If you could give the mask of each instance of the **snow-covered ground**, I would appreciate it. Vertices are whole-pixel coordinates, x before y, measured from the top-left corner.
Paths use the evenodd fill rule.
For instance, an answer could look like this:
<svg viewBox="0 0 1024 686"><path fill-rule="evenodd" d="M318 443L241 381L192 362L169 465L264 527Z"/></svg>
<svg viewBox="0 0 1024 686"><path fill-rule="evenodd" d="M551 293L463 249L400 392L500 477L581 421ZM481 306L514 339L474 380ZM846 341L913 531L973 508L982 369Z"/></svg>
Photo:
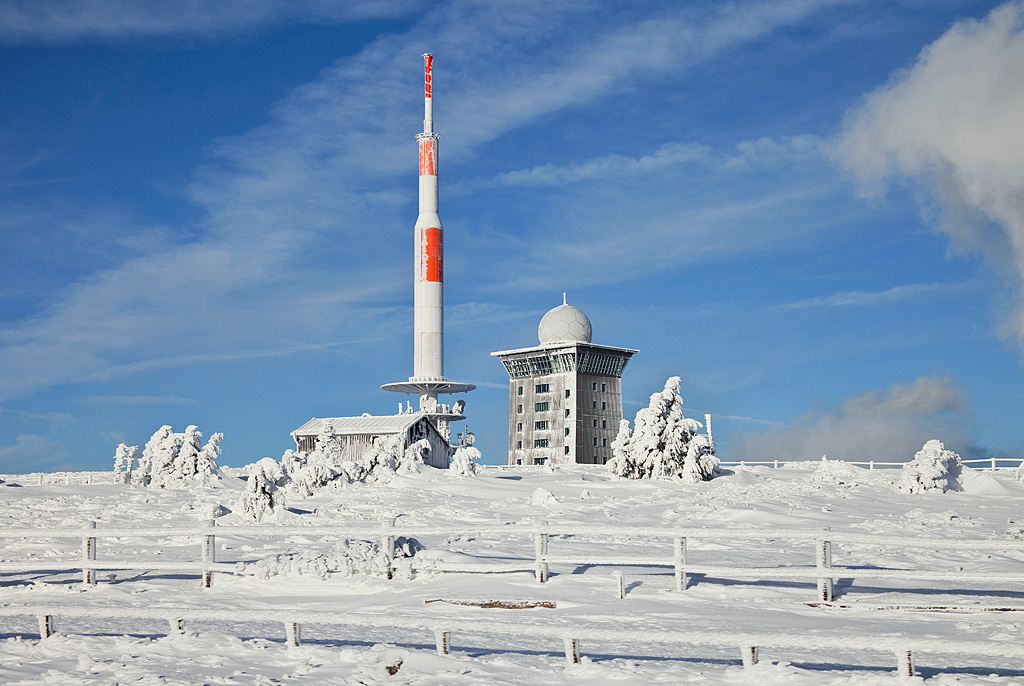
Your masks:
<svg viewBox="0 0 1024 686"><path fill-rule="evenodd" d="M487 469L474 478L431 469L382 484L353 483L308 500L288 500L289 512L246 533L226 529L249 525L234 512L218 517L217 562L242 562L243 575L217 574L211 589L204 589L196 572L99 570L97 586L83 587L80 571L58 571L61 562L81 559L79 539L0 539L2 562L38 562L37 572L1 572L0 684L370 684L872 684L896 679L894 650L908 643L953 646L915 653L918 677L935 684L1024 684L1024 583L984 581L985 573L1024 573L1024 484L1009 473L964 472L958 492L900 493L895 486L899 471L872 471L831 462L781 468L736 468L709 482L613 481L601 468ZM599 527L614 534L550 537L549 556L581 558L672 558L672 539L646 535L665 529L749 532L742 538L690 536L686 564L740 567L814 566L814 541L787 539L784 532L878 535L891 543L835 543L835 566L965 572L960 582L839 578L835 608L812 607L817 587L813 579L742 579L693 574L685 592L677 591L671 566L552 564L550 581L540 585L531 573L439 573L437 566L469 562L499 564L533 559L535 542L523 529L542 521L559 530ZM5 529L78 529L93 519L99 529L193 529L219 505L235 512L245 484L230 478L215 487L180 490L117 485L12 485L16 476L0 487L4 505ZM347 539L346 530L361 524L373 529L392 516L398 528L487 529L486 533L414 534L424 549L395 563L395 579L385 579L372 544ZM98 560L199 561L198 537L170 534L99 540ZM913 545L925 539L1013 541L1016 549L975 551ZM281 616L350 619L353 625L309 622L302 625L302 646L287 646ZM434 601L549 601L555 608L487 608ZM760 664L746 670L740 663L740 647L761 636ZM566 665L562 635L581 637L582 663ZM452 631L452 654L437 656L431 627ZM35 614L53 613L58 634L41 642ZM309 527L283 537L258 534L268 526ZM169 634L166 618L189 617L184 635ZM626 597L618 600L615 570L625 572ZM672 644L671 636L706 638ZM988 656L971 652L978 645L992 648Z"/></svg>

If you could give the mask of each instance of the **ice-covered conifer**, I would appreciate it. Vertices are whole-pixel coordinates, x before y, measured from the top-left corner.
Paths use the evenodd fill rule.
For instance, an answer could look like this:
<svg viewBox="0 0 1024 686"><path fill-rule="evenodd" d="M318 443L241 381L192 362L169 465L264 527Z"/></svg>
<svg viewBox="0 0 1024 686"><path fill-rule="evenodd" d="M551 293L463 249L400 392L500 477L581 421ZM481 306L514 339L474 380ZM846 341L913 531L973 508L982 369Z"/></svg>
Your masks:
<svg viewBox="0 0 1024 686"><path fill-rule="evenodd" d="M201 446L202 434L195 425L189 425L183 434L171 475L174 481L183 481L194 476L198 473L199 457Z"/></svg>
<svg viewBox="0 0 1024 686"><path fill-rule="evenodd" d="M622 419L619 426L619 430L615 439L611 445L613 458L608 462L608 467L612 474L619 478L640 478L633 473L635 465L630 458L630 452L632 437L632 432L628 420Z"/></svg>
<svg viewBox="0 0 1024 686"><path fill-rule="evenodd" d="M197 471L196 475L199 481L205 484L221 478L221 470L218 464L217 459L221 453L220 443L223 439L223 433L217 432L212 434L198 456L197 461Z"/></svg>
<svg viewBox="0 0 1024 686"><path fill-rule="evenodd" d="M248 480L245 492L239 504L239 509L244 516L254 521L261 521L264 517L282 511L284 507L284 497L278 486L278 482L285 478L279 462L268 457L260 460L252 467Z"/></svg>
<svg viewBox="0 0 1024 686"><path fill-rule="evenodd" d="M897 488L903 492L916 493L933 490L946 491L956 487L956 480L959 476L962 468L960 456L952 451L946 450L939 440L933 439L926 442L920 451L916 453L913 460L905 464Z"/></svg>
<svg viewBox="0 0 1024 686"><path fill-rule="evenodd" d="M634 430L631 436L621 427L617 439L619 454L612 462L612 473L622 478L676 477L689 482L708 480L718 471L719 461L714 455L714 448L707 436L697 434L703 425L682 415L683 400L679 394L680 377L669 377L662 392L652 394L649 405L636 413Z"/></svg>
<svg viewBox="0 0 1024 686"><path fill-rule="evenodd" d="M114 468L115 480L119 483L130 483L135 460L138 458L138 446L128 446L122 442L117 447L114 459Z"/></svg>
<svg viewBox="0 0 1024 686"><path fill-rule="evenodd" d="M456 450L450 467L450 471L457 476L475 476L478 466L475 461L480 459L483 456L479 450L471 446L459 446Z"/></svg>
<svg viewBox="0 0 1024 686"><path fill-rule="evenodd" d="M335 433L332 423L328 420L324 420L316 440L316 449L324 455L331 463L336 465L341 462L342 456L342 447L341 442Z"/></svg>

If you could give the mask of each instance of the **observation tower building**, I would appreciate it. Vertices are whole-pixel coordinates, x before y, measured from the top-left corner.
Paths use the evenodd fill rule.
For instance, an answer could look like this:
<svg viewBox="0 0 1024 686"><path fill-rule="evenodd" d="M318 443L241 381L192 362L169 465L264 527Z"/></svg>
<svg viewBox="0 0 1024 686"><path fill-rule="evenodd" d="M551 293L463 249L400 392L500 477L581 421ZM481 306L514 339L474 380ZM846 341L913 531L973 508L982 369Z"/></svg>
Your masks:
<svg viewBox="0 0 1024 686"><path fill-rule="evenodd" d="M566 303L563 293L563 303L546 313L539 324L537 346L489 353L501 360L510 377L508 464L513 465L554 464L602 464L612 457L611 447L623 415L622 406L621 376L626 364L638 350L593 344L591 321L581 310Z"/></svg>

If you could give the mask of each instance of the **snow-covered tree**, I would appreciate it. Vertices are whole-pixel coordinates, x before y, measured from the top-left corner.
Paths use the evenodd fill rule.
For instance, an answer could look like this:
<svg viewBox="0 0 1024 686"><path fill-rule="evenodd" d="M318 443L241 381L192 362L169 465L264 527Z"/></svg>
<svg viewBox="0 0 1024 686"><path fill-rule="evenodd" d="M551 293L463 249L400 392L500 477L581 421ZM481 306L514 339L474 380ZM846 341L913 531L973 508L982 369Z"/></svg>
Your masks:
<svg viewBox="0 0 1024 686"><path fill-rule="evenodd" d="M138 446L128 446L122 442L117 447L114 458L114 471L116 481L120 483L130 483L133 469L134 463L138 456Z"/></svg>
<svg viewBox="0 0 1024 686"><path fill-rule="evenodd" d="M632 432L628 420L622 419L619 426L619 430L615 439L611 445L613 458L608 462L608 467L612 474L619 478L641 478L634 474L634 464L629 458L632 439Z"/></svg>
<svg viewBox="0 0 1024 686"><path fill-rule="evenodd" d="M431 449L430 443L426 438L420 439L408 446L401 457L398 466L397 471L401 473L420 473L421 469Z"/></svg>
<svg viewBox="0 0 1024 686"><path fill-rule="evenodd" d="M610 463L612 473L621 478L643 478L672 477L691 482L708 480L718 471L719 461L714 455L714 447L708 437L697 433L704 426L697 421L685 417L682 412L683 401L679 394L680 377L669 377L662 391L651 395L649 406L637 412L634 422L634 430L630 436L627 422L622 426L613 445L613 459Z"/></svg>
<svg viewBox="0 0 1024 686"><path fill-rule="evenodd" d="M220 443L223 439L224 435L220 432L215 432L210 437L197 458L197 471L196 475L202 483L209 483L214 480L221 478L221 470L218 464L217 459L221 453Z"/></svg>
<svg viewBox="0 0 1024 686"><path fill-rule="evenodd" d="M471 446L459 446L456 450L451 462L450 469L451 473L457 476L475 476L478 466L475 460L479 460L482 456L481 452L477 449Z"/></svg>
<svg viewBox="0 0 1024 686"><path fill-rule="evenodd" d="M138 468L132 472L131 482L144 486L175 487L197 482L205 484L220 477L221 473L216 460L220 453L219 444L223 437L222 433L215 433L204 447L200 447L202 435L194 425L187 426L185 433L175 433L170 425L163 425L148 441L139 460Z"/></svg>
<svg viewBox="0 0 1024 686"><path fill-rule="evenodd" d="M909 493L918 493L933 490L938 490L944 492L953 488L962 468L960 456L952 451L944 449L943 445L937 438L926 442L921 450L917 452L912 460L904 465L901 478L897 485L898 490Z"/></svg>
<svg viewBox="0 0 1024 686"><path fill-rule="evenodd" d="M342 445L340 440L335 433L332 423L328 420L324 420L316 440L316 449L321 453L333 464L337 464L341 462L342 456Z"/></svg>
<svg viewBox="0 0 1024 686"><path fill-rule="evenodd" d="M279 489L278 484L286 478L279 462L268 457L260 460L252 467L248 480L245 492L239 504L239 509L243 515L254 521L260 521L267 516L282 511L285 505L283 493Z"/></svg>
<svg viewBox="0 0 1024 686"><path fill-rule="evenodd" d="M401 436L397 434L389 437L379 437L374 440L372 445L361 457L358 463L358 473L349 474L353 481L358 480L381 483L387 483L392 479L402 459L403 453L402 446L403 440Z"/></svg>

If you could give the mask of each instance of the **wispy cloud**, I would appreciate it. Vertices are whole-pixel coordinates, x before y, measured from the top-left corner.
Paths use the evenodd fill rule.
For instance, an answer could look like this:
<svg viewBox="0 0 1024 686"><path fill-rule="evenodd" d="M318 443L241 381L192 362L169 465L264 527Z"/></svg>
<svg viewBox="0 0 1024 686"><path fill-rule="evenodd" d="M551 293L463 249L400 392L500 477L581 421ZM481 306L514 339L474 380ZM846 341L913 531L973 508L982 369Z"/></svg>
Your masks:
<svg viewBox="0 0 1024 686"><path fill-rule="evenodd" d="M143 396L125 396L89 396L78 399L79 402L96 405L117 405L136 406L159 405L186 405L195 404L196 400L173 395Z"/></svg>
<svg viewBox="0 0 1024 686"><path fill-rule="evenodd" d="M717 420L721 419L725 420L738 422L742 424L753 424L774 427L780 427L785 426L783 422L758 418L733 415L714 415L714 419Z"/></svg>
<svg viewBox="0 0 1024 686"><path fill-rule="evenodd" d="M0 466L4 471L13 470L20 472L24 470L24 465L29 464L35 465L44 469L60 463L69 456L68 451L61 445L52 439L32 434L20 434L13 445L0 446Z"/></svg>
<svg viewBox="0 0 1024 686"><path fill-rule="evenodd" d="M155 242L111 257L117 262L58 290L43 311L7 325L0 335L0 377L8 380L0 394L6 398L61 384L209 360L320 349L338 341L379 337L395 327L394 301L408 296L408 228L414 200L406 175L410 166L410 132L418 130L419 55L428 47L449 57L443 79L445 129L459 134L444 138L445 159L468 159L480 146L540 117L633 87L639 80L679 72L834 3L827 1L709 4L641 12L602 4L480 3L456 1L435 7L406 34L382 36L351 58L342 59L281 101L259 128L211 144L209 163L197 171L186 193L203 215L178 243ZM768 208L776 212L778 226L815 227L786 212L793 197L821 192L818 187L796 185L753 197L682 210L678 176L667 175L653 186L646 171L696 150L676 143L648 155L577 165L566 177L600 173L600 166L633 165L644 188L627 206L593 188L551 207L550 220L568 226L559 243L530 247L529 271L514 275L476 260L467 271L475 284L510 284L521 278L532 289L549 287L555 263L567 278L610 280L582 268L590 250L622 257L613 279L673 267L673 261L780 241L745 228ZM121 4L43 4L43 20L28 10L8 15L9 35L66 15L75 35L174 33L176 24ZM504 255L509 237L492 232L473 242L472 254ZM236 25L293 16L284 4L263 4ZM226 14L246 14L240 3L211 11L210 25L231 23ZM645 242L622 234L623 225L645 233ZM93 28L74 19L92 14L96 10ZM132 220L114 217L126 236ZM535 236L550 236L546 223L535 228ZM595 13L610 21L578 21ZM580 241L581 222L586 223L587 241ZM197 12L189 5L179 15Z"/></svg>
<svg viewBox="0 0 1024 686"><path fill-rule="evenodd" d="M194 0L170 3L153 0L34 0L30 2L9 2L0 4L0 39L11 41L62 41L87 38L135 38L143 36L223 34L254 30L285 21L316 23L333 23L401 16L422 4L413 0L355 0L343 2L289 2L285 0L221 0L212 3Z"/></svg>
<svg viewBox="0 0 1024 686"><path fill-rule="evenodd" d="M939 283L919 283L896 286L882 291L848 291L777 305L771 309L778 311L785 311L822 308L872 306L892 303L961 290L969 285L962 283L949 284Z"/></svg>

